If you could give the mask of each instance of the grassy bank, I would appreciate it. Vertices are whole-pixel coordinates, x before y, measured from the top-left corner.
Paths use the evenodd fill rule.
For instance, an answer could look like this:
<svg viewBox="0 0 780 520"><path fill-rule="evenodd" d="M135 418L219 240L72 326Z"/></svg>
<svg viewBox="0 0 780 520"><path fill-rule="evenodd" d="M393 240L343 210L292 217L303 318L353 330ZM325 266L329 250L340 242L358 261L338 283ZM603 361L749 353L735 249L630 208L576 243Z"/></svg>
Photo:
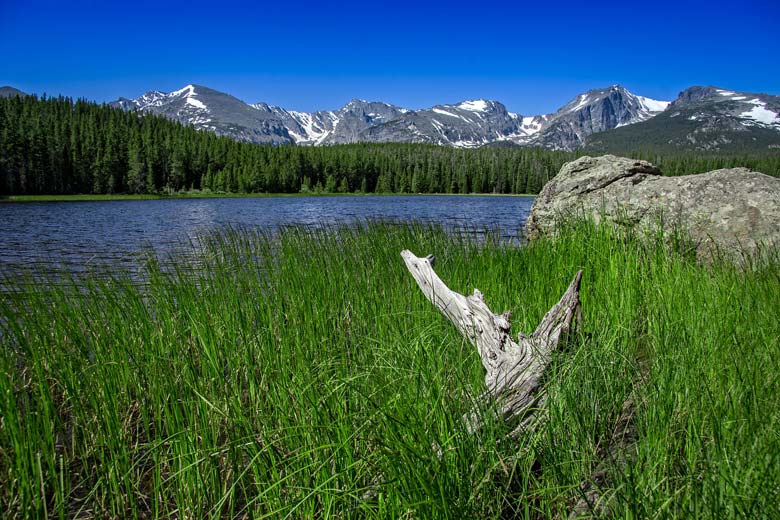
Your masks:
<svg viewBox="0 0 780 520"><path fill-rule="evenodd" d="M642 246L635 238L581 225L554 241L539 241L524 249L452 238L441 230L414 226L373 225L365 229L310 233L291 228L275 238L238 231L208 238L201 266L148 264L148 285L140 288L124 280L93 280L78 288L58 284L33 290L24 283L4 296L0 310L0 508L8 517L359 518L530 518L563 516L582 495L580 486L604 457L626 402L631 400L637 437L634 460L624 467L608 464L608 491L619 517L770 517L780 513L780 321L780 264L775 262L742 272L726 264L703 268L661 242ZM490 424L477 436L466 435L461 417L483 386L479 356L421 295L398 255L403 248L437 256L437 271L450 287L464 293L478 286L494 311L513 310L513 330L531 332L580 267L585 270L581 293L586 333L555 356L547 379L549 418L537 433L516 443L501 441L508 430L501 424Z"/></svg>
<svg viewBox="0 0 780 520"><path fill-rule="evenodd" d="M68 195L13 195L0 197L0 203L5 202L67 202L135 200L193 199L214 198L253 198L276 197L316 196L314 193L306 194L257 194L191 191L186 192L176 192L169 194L90 194Z"/></svg>
<svg viewBox="0 0 780 520"><path fill-rule="evenodd" d="M149 200L172 199L209 198L240 197L260 197L268 195L246 194L233 194L202 192L180 192L168 194L87 194L65 195L13 195L0 197L0 203L5 202L60 202L83 201L104 201L127 200Z"/></svg>
<svg viewBox="0 0 780 520"><path fill-rule="evenodd" d="M410 196L429 195L458 197L469 196L509 196L532 197L536 195L486 194L413 194L377 193L320 193L312 192L292 194L242 193L207 192L194 191L190 192L181 192L169 194L109 194L99 195L90 194L76 195L22 195L0 196L0 202L52 202L135 200L195 199L210 198L254 198L277 197L296 197L359 196Z"/></svg>

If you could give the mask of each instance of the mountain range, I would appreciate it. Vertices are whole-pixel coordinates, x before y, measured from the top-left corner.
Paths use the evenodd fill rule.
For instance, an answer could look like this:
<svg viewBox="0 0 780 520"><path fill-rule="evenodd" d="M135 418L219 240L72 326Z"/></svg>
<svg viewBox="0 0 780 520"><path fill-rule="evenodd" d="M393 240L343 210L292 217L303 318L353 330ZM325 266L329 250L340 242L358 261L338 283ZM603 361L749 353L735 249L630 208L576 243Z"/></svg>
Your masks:
<svg viewBox="0 0 780 520"><path fill-rule="evenodd" d="M499 101L481 99L438 105L426 109L412 110L383 102L354 99L340 109L311 112L294 111L264 103L249 104L228 94L199 85L188 85L172 92L150 91L135 99L121 98L109 104L122 109L153 113L205 130L246 142L271 144L326 145L360 142L416 142L470 148L485 146L521 146L563 150L583 149L594 152L626 153L638 149L649 151L700 151L721 152L772 151L780 148L780 96L741 92L715 87L694 86L682 91L674 101L663 101L637 95L618 85L583 92L552 114L524 115L511 112ZM19 91L6 86L0 95L12 95Z"/></svg>
<svg viewBox="0 0 780 520"><path fill-rule="evenodd" d="M773 152L780 148L780 96L740 92L714 87L693 87L683 91L666 109L644 122L590 135L585 141L584 149L595 152L625 153L632 150L643 149L658 152L690 151L701 152Z"/></svg>
<svg viewBox="0 0 780 520"><path fill-rule="evenodd" d="M471 148L496 143L570 150L582 146L587 135L647 120L665 109L669 103L635 95L620 85L585 92L552 114L525 116L510 112L501 102L482 99L465 101L455 104L443 104L420 110L412 110L381 102L372 102L354 99L336 111L299 112L263 103L248 104L228 94L198 85L190 85L169 93L151 91L136 99L121 98L110 104L128 110L136 110L160 114L183 123L249 142L278 144L323 145L359 142L417 142Z"/></svg>

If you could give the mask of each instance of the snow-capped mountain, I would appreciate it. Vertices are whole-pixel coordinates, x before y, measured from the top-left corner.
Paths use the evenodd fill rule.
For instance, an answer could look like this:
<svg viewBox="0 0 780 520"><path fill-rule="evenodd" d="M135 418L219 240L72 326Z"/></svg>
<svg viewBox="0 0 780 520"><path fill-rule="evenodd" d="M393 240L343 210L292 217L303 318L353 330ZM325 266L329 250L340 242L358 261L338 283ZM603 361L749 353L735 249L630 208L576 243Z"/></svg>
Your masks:
<svg viewBox="0 0 780 520"><path fill-rule="evenodd" d="M476 147L497 141L509 139L517 135L524 135L536 131L532 120L527 120L525 127L523 117L507 111L504 105L496 101L479 99L466 101L456 104L438 105L426 110L409 111L394 120L372 126L361 134L361 140L375 142L421 142L459 147Z"/></svg>
<svg viewBox="0 0 780 520"><path fill-rule="evenodd" d="M721 116L726 116L737 120L740 126L780 129L780 96L739 92L712 87L692 87L682 92L675 101L671 103L670 117L677 111L692 110L701 112L689 115L689 120L703 120L711 117L714 113Z"/></svg>
<svg viewBox="0 0 780 520"><path fill-rule="evenodd" d="M509 112L501 102L482 99L464 101L456 104L437 105L429 109L410 110L382 102L373 102L354 99L338 110L333 111L301 112L261 103L249 105L234 97L202 86L189 85L169 93L151 91L135 99L121 98L111 104L127 110L138 110L160 114L186 124L244 141L277 144L321 145L360 142L420 142L468 148L499 142L562 149L574 149L591 133L645 120L664 108L668 103L637 96L618 86L586 92L553 114L525 116Z"/></svg>
<svg viewBox="0 0 780 520"><path fill-rule="evenodd" d="M645 120L663 110L669 103L634 95L618 85L606 89L594 90L581 95L554 114L534 116L524 116L510 112L500 102L482 99L465 101L457 104L438 105L429 109L412 111L408 110L386 121L375 121L360 132L347 136L342 136L338 142L366 141L373 142L421 142L459 147L476 147L497 142L509 142L521 145L536 146L571 150L582 144L583 139L592 133Z"/></svg>
<svg viewBox="0 0 780 520"><path fill-rule="evenodd" d="M717 151L763 150L780 148L780 96L740 92L714 87L695 86L684 90L660 115L631 126L593 135L587 139L587 147L595 151L611 151L616 153L642 142L645 149L661 150L688 150Z"/></svg>
<svg viewBox="0 0 780 520"><path fill-rule="evenodd" d="M588 91L577 96L554 113L542 115L522 115L510 112L501 102L481 99L438 105L427 109L411 110L384 103L354 99L338 110L310 112L293 111L264 103L248 104L230 95L197 85L190 85L170 93L151 91L133 100L122 98L111 104L126 109L156 113L195 127L249 142L279 144L322 145L361 142L420 142L467 148L500 143L568 150L582 146L589 137L611 131L632 134L634 127L656 121L661 113L667 120L680 113L686 121L700 121L686 138L686 143L707 142L694 134L712 135L712 128L728 128L735 131L749 127L779 133L780 129L780 107L776 96L742 93L711 87L693 87L681 93L674 102L660 101L637 95L618 85Z"/></svg>
<svg viewBox="0 0 780 520"><path fill-rule="evenodd" d="M666 101L659 101L636 95L619 85L614 85L608 88L591 90L581 94L565 105L555 113L547 116L539 132L522 141L516 141L520 144L557 149L572 150L582 145L586 137L596 133L644 121L665 110L670 103Z"/></svg>
<svg viewBox="0 0 780 520"><path fill-rule="evenodd" d="M275 106L271 106L265 103L257 103L250 106L278 119L287 130L292 143L304 145L320 145L329 136L339 119L334 111L325 111L313 113L298 112Z"/></svg>
<svg viewBox="0 0 780 520"><path fill-rule="evenodd" d="M257 103L250 106L279 118L288 131L295 144L306 145L341 144L361 141L361 133L371 127L399 117L409 111L405 109L381 102L371 102L357 99L353 99L338 111L321 111L310 113L288 110L280 107L270 106L265 103Z"/></svg>
<svg viewBox="0 0 780 520"><path fill-rule="evenodd" d="M207 130L239 140L248 142L278 144L289 144L294 142L283 123L274 114L255 108L232 96L209 88L197 85L188 85L183 88L166 94L158 91L151 91L133 100L122 98L110 104L128 110L137 110L158 114L185 124L189 124L199 129Z"/></svg>

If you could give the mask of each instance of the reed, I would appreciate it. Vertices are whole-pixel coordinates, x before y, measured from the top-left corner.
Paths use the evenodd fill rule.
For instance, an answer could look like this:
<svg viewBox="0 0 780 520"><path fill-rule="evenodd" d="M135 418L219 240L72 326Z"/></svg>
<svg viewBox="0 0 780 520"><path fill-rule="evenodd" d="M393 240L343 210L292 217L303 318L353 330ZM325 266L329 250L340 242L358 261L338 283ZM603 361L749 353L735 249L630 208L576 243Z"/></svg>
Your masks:
<svg viewBox="0 0 780 520"><path fill-rule="evenodd" d="M723 261L704 268L668 240L641 240L632 234L578 222L555 239L515 248L489 236L477 240L424 225L363 224L353 228L287 229L271 235L244 229L206 236L192 244L194 256L149 260L142 285L128 275L50 283L6 279L0 309L0 506L8 518L315 518L532 518L562 516L582 497L581 485L602 462L628 401L636 437L627 463L607 460L607 496L619 517L771 517L780 513L780 261L770 259L741 270ZM479 356L419 292L398 254L403 249L437 256L437 271L452 289L467 293L477 286L495 311L512 310L514 330L530 332L565 289L576 270L582 269L583 333L557 354L546 377L549 399L544 427L517 442L506 442L507 426L489 422L479 435L468 435L461 419L484 384Z"/></svg>

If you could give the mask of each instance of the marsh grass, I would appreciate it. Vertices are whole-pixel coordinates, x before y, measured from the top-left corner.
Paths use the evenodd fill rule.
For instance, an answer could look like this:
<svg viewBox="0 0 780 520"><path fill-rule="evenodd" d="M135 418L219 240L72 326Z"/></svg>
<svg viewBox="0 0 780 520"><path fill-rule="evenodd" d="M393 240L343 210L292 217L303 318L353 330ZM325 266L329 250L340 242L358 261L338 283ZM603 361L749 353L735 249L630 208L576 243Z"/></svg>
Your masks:
<svg viewBox="0 0 780 520"><path fill-rule="evenodd" d="M641 241L631 234L580 222L556 238L516 249L493 239L475 240L426 226L377 224L322 230L287 229L273 236L240 229L199 239L197 260L149 261L144 284L122 276L44 285L5 280L0 315L0 505L6 517L99 518L533 518L563 516L582 495L580 486L604 457L626 400L634 402L633 423L638 438L628 465L611 464L606 492L618 517L771 517L780 513L780 344L780 262L769 260L742 271L724 262L702 267L669 240ZM398 255L403 248L437 256L437 273L459 293L479 287L493 311L513 310L513 331L532 331L578 270L586 270L581 289L585 329L555 356L546 378L549 400L545 424L533 435L509 443L506 426L489 421L479 435L467 435L461 418L483 387L483 372L477 354L419 292Z"/></svg>

